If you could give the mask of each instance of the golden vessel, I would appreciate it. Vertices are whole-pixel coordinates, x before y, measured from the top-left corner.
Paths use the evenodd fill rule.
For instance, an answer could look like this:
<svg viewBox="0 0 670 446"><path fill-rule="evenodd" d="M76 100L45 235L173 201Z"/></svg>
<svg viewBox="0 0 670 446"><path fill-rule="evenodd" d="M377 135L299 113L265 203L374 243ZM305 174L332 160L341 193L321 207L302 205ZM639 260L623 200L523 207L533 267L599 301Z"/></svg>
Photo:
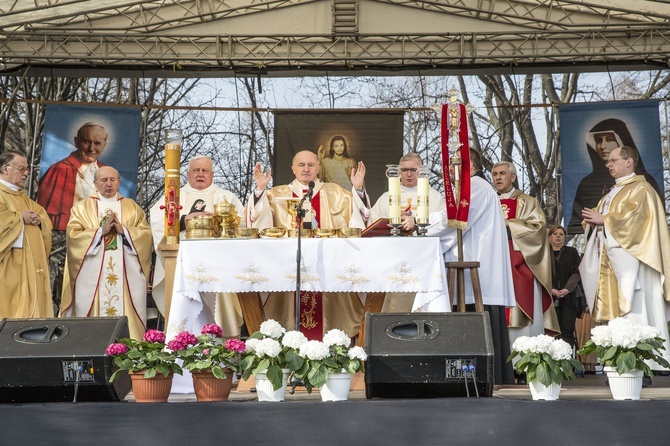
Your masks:
<svg viewBox="0 0 670 446"><path fill-rule="evenodd" d="M357 238L361 237L361 232L362 232L360 228L342 228L337 231L339 239L340 238Z"/></svg>
<svg viewBox="0 0 670 446"><path fill-rule="evenodd" d="M283 238L286 232L286 229L282 228L274 227L269 227L271 228L266 228L261 230L260 232L260 236L262 237L277 238Z"/></svg>
<svg viewBox="0 0 670 446"><path fill-rule="evenodd" d="M235 232L240 223L240 219L235 210L234 204L230 203L224 198L223 201L214 205L214 213L216 220L217 229L219 229L219 237L224 238L235 238Z"/></svg>
<svg viewBox="0 0 670 446"><path fill-rule="evenodd" d="M186 233L185 235L186 239L199 239L212 238L214 235L214 220L213 216L197 216L186 221Z"/></svg>

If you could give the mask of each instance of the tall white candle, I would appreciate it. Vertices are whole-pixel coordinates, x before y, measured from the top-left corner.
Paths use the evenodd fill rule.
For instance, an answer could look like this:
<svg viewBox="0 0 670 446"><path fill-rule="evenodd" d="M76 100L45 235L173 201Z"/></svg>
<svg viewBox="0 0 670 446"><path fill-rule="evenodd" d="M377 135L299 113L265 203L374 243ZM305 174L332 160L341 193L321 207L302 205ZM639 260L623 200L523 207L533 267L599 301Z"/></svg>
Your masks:
<svg viewBox="0 0 670 446"><path fill-rule="evenodd" d="M392 223L400 223L401 210L400 199L400 177L388 177L389 193L389 218Z"/></svg>
<svg viewBox="0 0 670 446"><path fill-rule="evenodd" d="M429 182L428 178L418 178L417 189L417 219L422 223L427 223L429 216Z"/></svg>

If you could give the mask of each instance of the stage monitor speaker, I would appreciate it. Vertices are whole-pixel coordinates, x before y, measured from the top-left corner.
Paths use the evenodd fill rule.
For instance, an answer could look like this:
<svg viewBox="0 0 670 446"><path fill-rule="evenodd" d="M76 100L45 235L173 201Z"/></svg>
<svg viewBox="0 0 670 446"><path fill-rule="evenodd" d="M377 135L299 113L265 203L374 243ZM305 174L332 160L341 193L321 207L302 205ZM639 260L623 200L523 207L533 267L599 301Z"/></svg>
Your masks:
<svg viewBox="0 0 670 446"><path fill-rule="evenodd" d="M493 390L493 360L494 354L489 315L485 313L367 313L365 323L365 347L368 354L365 377L366 397L416 398L482 396L491 397Z"/></svg>
<svg viewBox="0 0 670 446"><path fill-rule="evenodd" d="M0 402L73 402L76 390L77 401L121 401L130 391L131 385L129 376L125 373L119 374L112 384L109 380L114 368L112 358L105 353L109 344L129 336L128 319L124 316L119 318L62 318L40 319L0 319Z"/></svg>

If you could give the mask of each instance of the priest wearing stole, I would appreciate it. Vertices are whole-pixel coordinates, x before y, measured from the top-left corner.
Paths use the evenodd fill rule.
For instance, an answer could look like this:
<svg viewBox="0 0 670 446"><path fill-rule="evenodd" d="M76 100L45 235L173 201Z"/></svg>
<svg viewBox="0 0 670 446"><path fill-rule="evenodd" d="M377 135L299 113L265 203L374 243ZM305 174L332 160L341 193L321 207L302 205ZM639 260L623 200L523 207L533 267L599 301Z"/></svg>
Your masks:
<svg viewBox="0 0 670 446"><path fill-rule="evenodd" d="M17 151L7 150L0 155L0 270L3 280L0 290L0 318L52 318L54 314L50 283L48 258L52 242L51 234L52 226L48 215L44 209L25 194L23 188L30 171L29 165L25 155Z"/></svg>
<svg viewBox="0 0 670 446"><path fill-rule="evenodd" d="M516 306L511 308L508 323L511 343L520 336L534 336L540 334L556 335L561 332L551 296L552 285L551 264L551 251L548 239L545 216L538 201L512 186L516 180L516 169L512 163L504 161L495 164L492 171L494 185L498 192L503 214L506 220L516 302Z"/></svg>
<svg viewBox="0 0 670 446"><path fill-rule="evenodd" d="M105 166L97 170L94 177L95 193L73 207L66 231L67 249L61 308L61 316L72 317L118 317L124 315L128 317L130 336L138 340L142 339L146 326L146 304L147 282L151 261L151 230L143 211L137 203L118 194L120 181L118 172L112 167Z"/></svg>
<svg viewBox="0 0 670 446"><path fill-rule="evenodd" d="M307 192L310 182L314 183L312 200L305 203L307 213L304 222L311 224L311 228L336 229L351 227L363 228L370 215L368 205L369 199L364 189L365 166L361 161L351 173L352 190L348 191L333 183L324 183L317 179L320 166L317 155L309 151L300 151L293 157L292 170L296 179L289 184L277 186L265 191L271 177L271 170L264 172L259 162L254 166L254 178L257 190L251 195L247 207L247 223L256 228L280 227L288 230L292 228L293 217L289 214L285 200L291 198L301 199ZM309 302L301 306L301 311L313 307L315 314L314 323L301 328L310 339L320 339L323 333L332 328L343 329L350 337L358 333L363 311L362 305L355 293L302 293L301 302ZM288 329L293 329L295 324L294 297L293 293L271 293L264 306L266 316L276 320Z"/></svg>
<svg viewBox="0 0 670 446"><path fill-rule="evenodd" d="M654 189L645 179L644 175L635 175L635 169L639 159L636 149L625 146L611 150L606 165L615 182L614 187L600 201L595 209L583 208L582 213L587 243L580 270L586 296L593 320L600 322L605 322L621 316L636 324L655 327L660 330L660 337L665 339L663 357L670 361L670 342L667 323L670 306L670 237L663 203ZM654 362L648 360L647 364L654 371L668 371Z"/></svg>
<svg viewBox="0 0 670 446"><path fill-rule="evenodd" d="M412 232L416 229L415 218L418 205L418 169L423 165L421 157L415 153L410 153L401 157L399 161L400 171L400 206L403 211L401 216L402 224L401 230ZM387 293L383 304L382 312L399 313L406 313L411 312L415 293ZM373 223L382 218L389 218L389 191L383 193L372 208L369 223ZM445 200L439 191L429 187L429 213L438 213L445 210Z"/></svg>
<svg viewBox="0 0 670 446"><path fill-rule="evenodd" d="M245 227L244 213L245 209L239 199L231 192L213 184L214 176L212 159L207 156L199 155L194 157L188 162L187 173L187 184L180 188L179 200L182 208L180 220L180 230L185 231L185 222L197 216L206 215L213 215L215 205L225 200L229 203L233 204L240 219L239 227ZM208 307L213 316L211 322L221 326L225 335L235 337L240 335L240 328L243 323L242 314L236 293L201 293L203 304ZM153 280L152 293L153 298L159 310L165 317L165 286L164 281L165 275L163 255L158 247L164 236L165 211L160 207L166 203L162 196L152 207L150 211L150 220L156 257Z"/></svg>

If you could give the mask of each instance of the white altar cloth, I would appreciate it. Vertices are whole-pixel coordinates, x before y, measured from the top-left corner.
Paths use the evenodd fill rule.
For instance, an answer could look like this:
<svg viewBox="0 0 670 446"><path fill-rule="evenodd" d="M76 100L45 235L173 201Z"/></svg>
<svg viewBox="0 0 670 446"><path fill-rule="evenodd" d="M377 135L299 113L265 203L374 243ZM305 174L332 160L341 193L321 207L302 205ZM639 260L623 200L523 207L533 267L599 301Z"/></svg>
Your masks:
<svg viewBox="0 0 670 446"><path fill-rule="evenodd" d="M377 237L373 238L307 238L301 240L301 290L306 291L367 293L372 292L417 292L412 312L450 312L450 307L444 262L438 237ZM183 329L198 335L204 324L213 322L205 301L218 292L271 292L296 291L297 238L277 239L221 239L181 240L179 248L169 320L166 327L166 338L170 340Z"/></svg>

